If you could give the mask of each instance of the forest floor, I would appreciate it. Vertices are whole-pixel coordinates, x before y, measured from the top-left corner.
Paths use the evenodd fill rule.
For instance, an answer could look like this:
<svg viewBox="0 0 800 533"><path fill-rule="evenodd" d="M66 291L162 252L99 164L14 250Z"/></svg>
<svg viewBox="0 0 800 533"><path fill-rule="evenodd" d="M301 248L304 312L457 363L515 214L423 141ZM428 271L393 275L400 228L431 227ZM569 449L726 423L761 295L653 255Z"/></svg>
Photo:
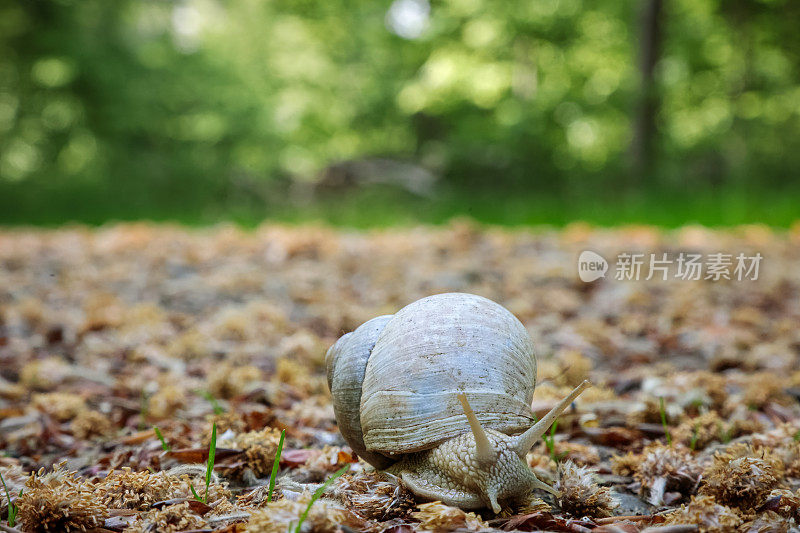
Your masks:
<svg viewBox="0 0 800 533"><path fill-rule="evenodd" d="M320 227L264 225L247 232L227 225L203 230L137 223L107 227L0 231L0 473L0 529L7 531L266 531L436 531L523 530L618 532L659 531L791 531L800 521L800 228L778 231L755 225L717 231L694 226L667 231L644 227L598 229L582 224L538 231L485 228L460 221L440 228L423 227L355 232ZM417 501L390 475L372 473L349 449L338 432L325 377L325 351L339 336L375 316L392 313L420 297L450 291L473 292L503 304L523 322L533 338L540 370L532 407L539 416L585 378L594 383L559 420L555 433L532 449L527 460L539 477L562 491L558 499L539 492L526 506L505 509L499 516ZM611 262L606 277L587 283L577 277L579 253L593 250ZM700 254L703 268L699 281L677 277L680 254ZM645 253L639 279L616 280L626 254ZM758 272L736 270L738 255L762 258ZM268 486L282 431L286 431L274 492ZM648 281L650 255L670 261ZM331 481L316 504L312 495L345 466L348 472ZM212 475L206 477L213 430L216 436Z"/></svg>

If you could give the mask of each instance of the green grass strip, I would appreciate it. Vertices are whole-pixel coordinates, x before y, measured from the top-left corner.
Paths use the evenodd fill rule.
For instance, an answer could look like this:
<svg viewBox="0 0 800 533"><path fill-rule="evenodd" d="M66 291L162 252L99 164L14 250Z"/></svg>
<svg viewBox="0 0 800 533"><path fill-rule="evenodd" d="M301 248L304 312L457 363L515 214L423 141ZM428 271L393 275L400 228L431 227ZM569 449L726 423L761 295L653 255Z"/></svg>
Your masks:
<svg viewBox="0 0 800 533"><path fill-rule="evenodd" d="M166 441L163 435L160 430L157 426L153 426L153 428L157 436L161 443L162 449L166 452L167 452L171 451L171 447Z"/></svg>
<svg viewBox="0 0 800 533"><path fill-rule="evenodd" d="M190 489L196 500L206 504L208 503L208 498L209 488L214 466L216 446L216 438L217 428L215 422L212 427L212 432L211 441L209 446L209 450L206 474L205 479L205 493L203 498L200 497L190 482Z"/></svg>
<svg viewBox="0 0 800 533"><path fill-rule="evenodd" d="M16 517L19 509L18 506L12 503L10 494L6 484L2 476L2 473L0 473L0 481L2 484L6 494L8 510L8 518L7 520L9 527L14 527L16 522ZM23 493L23 490L20 490L19 497L21 497Z"/></svg>
<svg viewBox="0 0 800 533"><path fill-rule="evenodd" d="M274 489L277 473L279 468L279 464L285 437L285 430L282 429L279 442L272 469L269 485L267 497L267 502L270 502L271 500L272 493Z"/></svg>
<svg viewBox="0 0 800 533"><path fill-rule="evenodd" d="M325 490L332 482L343 474L349 469L350 465L347 464L335 473L318 488L312 496L311 500L303 513L300 517L299 521L295 529L295 533L300 533L302 525L309 513L314 503L321 497Z"/></svg>
<svg viewBox="0 0 800 533"><path fill-rule="evenodd" d="M672 441L670 432L667 424L664 397L659 397L660 405L660 414L662 425L664 429L668 446L671 446Z"/></svg>
<svg viewBox="0 0 800 533"><path fill-rule="evenodd" d="M205 390L198 390L197 392L202 396L210 403L211 403L214 414L217 415L224 414L225 410L220 404L218 400L209 391Z"/></svg>
<svg viewBox="0 0 800 533"><path fill-rule="evenodd" d="M690 450L695 451L697 443L697 441L699 437L698 429L698 425L697 424L693 427L693 431L692 436L690 442Z"/></svg>

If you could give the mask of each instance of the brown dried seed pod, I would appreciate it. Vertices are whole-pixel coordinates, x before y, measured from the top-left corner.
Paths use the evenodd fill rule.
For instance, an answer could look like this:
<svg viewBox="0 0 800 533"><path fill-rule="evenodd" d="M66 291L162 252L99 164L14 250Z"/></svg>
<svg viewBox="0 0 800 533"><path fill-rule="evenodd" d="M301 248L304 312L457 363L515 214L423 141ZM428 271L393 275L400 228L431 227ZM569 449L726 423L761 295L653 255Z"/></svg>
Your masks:
<svg viewBox="0 0 800 533"><path fill-rule="evenodd" d="M688 504L684 504L678 510L665 515L666 524L691 524L699 526L700 531L707 533L728 533L741 525L742 519L736 510L719 504L712 496L693 496Z"/></svg>
<svg viewBox="0 0 800 533"><path fill-rule="evenodd" d="M559 477L556 483L556 489L560 491L560 496L556 498L559 507L565 512L576 517L609 517L618 505L612 497L609 488L599 486L594 480L593 470L584 466L579 466L568 460L559 464Z"/></svg>
<svg viewBox="0 0 800 533"><path fill-rule="evenodd" d="M89 529L102 526L108 514L108 510L101 496L91 483L76 479L72 473L61 473L44 479L33 475L26 484L25 492L17 500L22 531L28 532L85 531Z"/></svg>
<svg viewBox="0 0 800 533"><path fill-rule="evenodd" d="M699 494L712 496L720 503L744 510L752 510L763 504L770 491L776 487L783 476L784 466L779 457L766 448L755 448L747 444L741 443L730 446L725 450L714 455L713 462L703 473L703 479Z"/></svg>
<svg viewBox="0 0 800 533"><path fill-rule="evenodd" d="M300 517L308 507L312 496L306 491L297 500L283 499L271 502L261 509L252 513L245 530L246 533L285 533L292 524L296 525ZM352 520L347 511L328 500L319 500L311 507L303 526L303 531L312 531L316 533L333 533L339 530L339 524Z"/></svg>
<svg viewBox="0 0 800 533"><path fill-rule="evenodd" d="M166 506L151 510L137 517L135 521L128 526L123 533L136 533L144 531L157 531L160 533L175 533L181 531L200 529L206 528L208 524L204 518L192 512L189 501Z"/></svg>
<svg viewBox="0 0 800 533"><path fill-rule="evenodd" d="M168 475L164 472L155 473L147 472L133 472L128 466L120 470L111 472L96 484L105 505L110 508L147 510L154 503L170 499L181 493L183 488L184 484L178 477Z"/></svg>
<svg viewBox="0 0 800 533"><path fill-rule="evenodd" d="M332 492L333 496L343 502L346 507L366 519L384 521L395 518L405 518L415 505L415 501L413 496L400 482L395 476L382 472L360 472L353 474L346 474L337 481Z"/></svg>
<svg viewBox="0 0 800 533"><path fill-rule="evenodd" d="M640 454L630 454L612 459L612 471L619 475L633 475L634 479L641 484L640 494L653 504L661 504L665 493L675 491L687 496L696 484L703 470L689 449L680 445L668 446L661 443L654 443L644 448Z"/></svg>
<svg viewBox="0 0 800 533"><path fill-rule="evenodd" d="M455 507L448 506L440 502L436 501L430 503L420 504L417 511L412 513L413 518L419 521L422 529L436 532L459 531L480 531L489 527L479 516L472 512L467 512Z"/></svg>
<svg viewBox="0 0 800 533"><path fill-rule="evenodd" d="M94 437L104 436L110 433L113 429L113 425L107 416L97 411L86 410L81 412L74 418L70 424L70 429L74 437L81 439L88 439Z"/></svg>

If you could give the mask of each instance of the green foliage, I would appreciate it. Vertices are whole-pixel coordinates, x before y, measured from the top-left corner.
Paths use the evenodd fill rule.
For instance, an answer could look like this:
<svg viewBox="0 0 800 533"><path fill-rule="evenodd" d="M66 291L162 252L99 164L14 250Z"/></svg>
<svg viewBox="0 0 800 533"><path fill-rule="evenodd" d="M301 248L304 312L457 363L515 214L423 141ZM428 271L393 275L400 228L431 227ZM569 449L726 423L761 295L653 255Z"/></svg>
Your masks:
<svg viewBox="0 0 800 533"><path fill-rule="evenodd" d="M549 435L545 434L542 438L549 452L550 457L552 461L557 464L568 454L565 452L560 453L562 454L557 454L555 450L555 442L554 438L557 430L558 422L557 418L553 423L550 429Z"/></svg>
<svg viewBox="0 0 800 533"><path fill-rule="evenodd" d="M14 527L16 522L16 518L19 510L18 506L14 504L11 500L10 493L3 478L2 473L0 473L0 483L1 481L6 495L8 511L8 515L7 520L9 527ZM23 494L23 490L21 489L19 493L20 498Z"/></svg>
<svg viewBox="0 0 800 533"><path fill-rule="evenodd" d="M214 414L217 415L223 414L225 412L224 408L220 405L219 401L209 391L205 390L198 390L197 392L201 395L211 404Z"/></svg>
<svg viewBox="0 0 800 533"><path fill-rule="evenodd" d="M605 212L580 216L591 219L620 212L617 198L631 192L658 197L661 189L724 192L730 214L693 209L687 217L706 216L718 224L770 215L768 207L752 214L751 191L773 190L795 202L800 193L791 180L800 164L800 36L800 4L786 0L729 3L710 0L678 0L666 4L661 20L664 36L654 87L659 104L652 171L643 181L628 175L631 129L639 90L637 1L589 0L450 0L432 3L427 27L418 38L404 39L388 29L385 20L392 1L256 2L252 0L165 2L154 0L31 0L0 5L0 222L60 223L73 218L100 223L110 218L175 217L194 222L222 218L280 216L288 194L278 183L302 184L319 179L332 163L384 156L423 165L443 178L437 193L455 214L469 210L451 200L453 192L489 185L516 197L514 187L531 191L526 199L549 198L556 216L578 196L606 192ZM690 192L669 205L680 210ZM541 217L533 206L520 218ZM503 207L495 205L491 218L503 216ZM640 213L625 205L622 213Z"/></svg>
<svg viewBox="0 0 800 533"><path fill-rule="evenodd" d="M664 398L660 396L659 400L660 406L660 415L661 421L665 434L668 446L671 446L672 441L671 436L667 422L665 405Z"/></svg>
<svg viewBox="0 0 800 533"><path fill-rule="evenodd" d="M212 426L212 434L209 449L205 479L205 492L203 498L200 497L191 483L190 484L190 489L196 500L208 504L208 494L214 466L216 446L216 422Z"/></svg>
<svg viewBox="0 0 800 533"><path fill-rule="evenodd" d="M146 391L142 390L140 396L140 411L139 430L143 430L145 428L149 410L149 397Z"/></svg>
<svg viewBox="0 0 800 533"><path fill-rule="evenodd" d="M279 467L280 459L282 452L284 442L285 434L285 430L282 430L274 461L270 478L268 491L267 498L267 502L271 501L271 496L274 488Z"/></svg>
<svg viewBox="0 0 800 533"><path fill-rule="evenodd" d="M733 428L731 427L726 430L721 436L721 440L723 444L727 444L732 440L733 436Z"/></svg>
<svg viewBox="0 0 800 533"><path fill-rule="evenodd" d="M689 446L692 451L695 451L697 442L699 436L698 431L698 424L693 427L692 435L690 440L690 444Z"/></svg>
<svg viewBox="0 0 800 533"><path fill-rule="evenodd" d="M308 505L300 517L297 525L295 528L295 533L300 533L303 524L315 502L322 496L326 488L336 479L345 473L349 469L350 465L348 464L341 468L329 478L314 492Z"/></svg>
<svg viewBox="0 0 800 533"><path fill-rule="evenodd" d="M156 435L160 442L163 450L166 452L170 452L171 451L171 447L166 441L160 430L157 426L153 426L154 432L155 430Z"/></svg>

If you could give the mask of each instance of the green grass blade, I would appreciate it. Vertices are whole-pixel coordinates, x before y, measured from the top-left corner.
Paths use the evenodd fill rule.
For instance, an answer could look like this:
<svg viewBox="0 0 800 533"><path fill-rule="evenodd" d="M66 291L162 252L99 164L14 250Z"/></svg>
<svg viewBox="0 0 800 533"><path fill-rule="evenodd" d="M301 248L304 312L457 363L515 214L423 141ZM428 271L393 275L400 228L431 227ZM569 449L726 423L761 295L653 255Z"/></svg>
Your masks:
<svg viewBox="0 0 800 533"><path fill-rule="evenodd" d="M10 493L4 480L0 472L0 483L1 481L6 495L7 500L8 512L8 523L10 527L14 527L16 521L16 517L18 508L11 500ZM24 491L20 490L19 496L21 497Z"/></svg>
<svg viewBox="0 0 800 533"><path fill-rule="evenodd" d="M318 488L312 496L311 500L303 513L300 517L299 521L295 529L295 533L300 533L303 522L307 517L314 503L321 497L325 490L332 482L343 474L349 469L350 465L347 464L335 473Z"/></svg>
<svg viewBox="0 0 800 533"><path fill-rule="evenodd" d="M671 446L671 435L667 424L664 397L659 397L660 405L660 413L662 425L664 429L668 446Z"/></svg>
<svg viewBox="0 0 800 533"><path fill-rule="evenodd" d="M157 436L161 443L162 448L165 452L169 452L171 451L171 447L166 441L163 435L160 430L157 426L153 426L153 428Z"/></svg>
<svg viewBox="0 0 800 533"><path fill-rule="evenodd" d="M212 426L212 433L209 451L205 483L206 482L204 503L208 503L208 497L209 487L214 466L215 459L216 443L216 435L217 431L216 422Z"/></svg>
<svg viewBox="0 0 800 533"><path fill-rule="evenodd" d="M282 430L281 433L276 453L272 469L269 485L267 498L267 502L271 502L271 496L274 489L277 473L279 468L279 464L285 437L285 430Z"/></svg>
<svg viewBox="0 0 800 533"><path fill-rule="evenodd" d="M149 402L149 398L147 393L142 389L140 399L140 413L139 430L144 430L146 420L148 416Z"/></svg>
<svg viewBox="0 0 800 533"><path fill-rule="evenodd" d="M190 484L190 489L196 500L204 503L203 500L198 494L191 483Z"/></svg>
<svg viewBox="0 0 800 533"><path fill-rule="evenodd" d="M565 454L556 455L555 448L555 442L554 437L556 433L558 425L558 417L553 423L551 427L549 432L542 436L542 439L546 446L549 452L551 458L557 465L560 460Z"/></svg>
<svg viewBox="0 0 800 533"><path fill-rule="evenodd" d="M202 396L210 403L211 403L214 414L219 415L224 413L225 409L221 406L219 402L209 391L203 390L196 391Z"/></svg>
<svg viewBox="0 0 800 533"><path fill-rule="evenodd" d="M10 494L8 489L1 472L0 473L0 482L2 482L3 488L4 488L8 503L10 504L11 502Z"/></svg>

